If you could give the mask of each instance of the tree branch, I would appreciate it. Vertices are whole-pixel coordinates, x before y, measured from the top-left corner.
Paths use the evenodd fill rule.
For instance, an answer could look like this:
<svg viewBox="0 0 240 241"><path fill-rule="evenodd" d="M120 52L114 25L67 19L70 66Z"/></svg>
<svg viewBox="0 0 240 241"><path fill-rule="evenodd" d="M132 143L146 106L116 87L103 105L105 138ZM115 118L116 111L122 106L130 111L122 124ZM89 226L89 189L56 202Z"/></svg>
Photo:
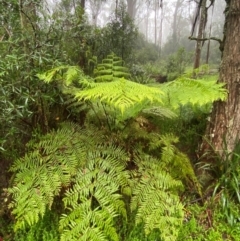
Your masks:
<svg viewBox="0 0 240 241"><path fill-rule="evenodd" d="M205 38L200 38L192 37L190 36L189 38L190 40L201 41L214 40L218 42L219 42L220 46L221 45L223 41L220 39L215 37Z"/></svg>
<svg viewBox="0 0 240 241"><path fill-rule="evenodd" d="M222 40L218 38L214 37L206 38L198 38L190 36L188 39L197 41L201 41L214 40L218 42L219 44L219 48L221 52L223 52L224 44L224 40Z"/></svg>

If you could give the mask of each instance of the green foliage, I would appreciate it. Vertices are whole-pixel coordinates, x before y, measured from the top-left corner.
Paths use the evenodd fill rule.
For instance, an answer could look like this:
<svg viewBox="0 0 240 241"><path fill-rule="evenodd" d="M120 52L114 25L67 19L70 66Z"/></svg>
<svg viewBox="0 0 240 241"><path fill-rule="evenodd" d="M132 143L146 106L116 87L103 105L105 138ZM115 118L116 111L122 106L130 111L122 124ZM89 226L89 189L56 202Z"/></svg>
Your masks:
<svg viewBox="0 0 240 241"><path fill-rule="evenodd" d="M58 223L58 218L56 213L53 213L48 210L47 210L43 217L34 225L27 227L26 230L19 230L15 233L14 238L14 240L23 241L58 241L60 237L59 238Z"/></svg>
<svg viewBox="0 0 240 241"><path fill-rule="evenodd" d="M159 59L160 50L159 47L152 43L146 40L146 37L142 34L140 32L135 40L135 46L133 50L134 58L135 59L134 61L135 63L142 64L153 63Z"/></svg>
<svg viewBox="0 0 240 241"><path fill-rule="evenodd" d="M210 241L221 240L225 240L232 241L239 240L240 236L240 227L238 223L232 226L225 222L225 218L219 205L211 205L211 202L206 202L202 207L198 204L190 205L187 206L185 221L182 226L179 232L179 237L178 235L177 241L203 241L207 240ZM234 207L238 209L240 207L236 206Z"/></svg>
<svg viewBox="0 0 240 241"><path fill-rule="evenodd" d="M147 156L143 158L134 158L135 168L130 173L127 169L130 156L126 150L115 145L112 138L106 136L100 131L94 128L82 129L77 125L65 123L63 127L40 138L38 142L29 142L29 151L23 158L16 160L11 170L16 172L13 188L8 189L13 198L10 206L17 220L15 231L36 224L45 215L47 208L54 208L56 196L62 198L65 206L61 209L62 215L60 223L61 240L79 240L79 234L82 240L90 239L95 240L119 240L116 219L120 214L124 223L127 217L127 210L124 202L123 195L132 195L131 209L136 211L136 223L144 223L146 235L158 227L160 234L165 240L175 240L182 218L182 206L178 197L179 188L182 183L175 180L168 174L162 170L158 160ZM171 233L167 232L166 226L171 225Z"/></svg>
<svg viewBox="0 0 240 241"><path fill-rule="evenodd" d="M223 158L217 156L214 164L209 164L203 165L203 169L210 171L214 174L215 181L212 186L213 190L213 201L217 199L220 203L222 208L222 215L230 225L234 225L239 222L239 217L238 212L233 204L235 204L239 206L240 202L240 189L239 185L240 175L240 170L239 166L240 158L240 146L238 142L233 152L228 152L225 147Z"/></svg>
<svg viewBox="0 0 240 241"><path fill-rule="evenodd" d="M159 235L159 230L153 230L149 235L145 235L144 231L143 224L138 224L137 226L136 224L129 234L125 239L127 241L153 241L151 240L158 241L162 241L162 240Z"/></svg>
<svg viewBox="0 0 240 241"><path fill-rule="evenodd" d="M134 112L141 111L145 107L149 105L154 102L159 102L161 101L160 97L162 92L158 89L149 87L132 82L123 78L109 83L100 83L82 82L86 87L85 89L75 94L76 98L80 100L101 101L99 102L105 103L111 106L115 109L120 111L123 114L129 110L135 108Z"/></svg>
<svg viewBox="0 0 240 241"><path fill-rule="evenodd" d="M179 189L182 185L180 181L174 180L167 172L165 173L159 164L159 160L155 160L146 156L146 158L142 157L143 160L138 161L138 171L134 175L138 176L142 175L140 179L135 180L133 193L133 197L131 201L131 210L137 210L136 221L137 224L144 223L144 229L146 234L149 234L152 230L156 229L160 229L160 235L164 241L175 240L178 234L178 227L180 227L182 223L183 215L183 207L179 200L178 193Z"/></svg>
<svg viewBox="0 0 240 241"><path fill-rule="evenodd" d="M176 79L172 77L174 75L177 77L183 74L186 66L188 62L188 57L186 52L184 48L179 48L177 52L176 53L169 56L166 62L166 71L168 75L168 80L171 80Z"/></svg>
<svg viewBox="0 0 240 241"><path fill-rule="evenodd" d="M119 6L111 20L103 30L98 43L99 45L99 51L100 53L96 55L102 55L100 59L102 59L112 52L121 57L125 62L129 62L133 58L132 54L134 49L136 45L136 39L138 35L137 29L132 20L127 13L125 4L120 2Z"/></svg>
<svg viewBox="0 0 240 241"><path fill-rule="evenodd" d="M102 64L98 64L94 71L95 78L93 79L97 82L106 82L116 80L119 78L124 78L129 79L130 77L130 75L127 68L123 66L123 62L122 59L113 54L109 55L102 61Z"/></svg>
<svg viewBox="0 0 240 241"><path fill-rule="evenodd" d="M58 212L62 214L59 223L61 240L120 240L132 237L134 228L141 227L144 231L143 237L147 239L152 235L156 235L161 240L176 240L183 220L183 205L180 200L179 193L183 191L184 186L194 186L197 193L201 195L201 188L188 158L176 148L178 138L170 134L160 135L158 130L149 117L154 116L160 121L162 116L175 117L168 107L177 108L177 100L186 105L190 102L199 105L203 105L219 98L225 98L225 92L221 85L182 78L170 84L161 85L161 89L138 84L124 78L128 72L126 68L122 66L122 60L113 55L109 55L95 70L95 79L87 76L76 66L60 66L37 76L48 83L57 83L59 88L70 97L71 109L78 106L86 111L85 127L81 128L76 124L65 123L62 127L34 141L29 143L27 154L22 158L16 160L11 170L16 173L13 186L9 190L13 199L10 205L16 218L15 230L22 229L28 225L33 226L43 217L48 209L56 210L56 204L60 206ZM211 87L209 100L203 100L193 94L200 93ZM186 96L180 94L180 89L187 89ZM176 93L176 102L173 102L174 96L172 92ZM108 129L103 122L111 125ZM103 78L100 82L98 76Z"/></svg>
<svg viewBox="0 0 240 241"><path fill-rule="evenodd" d="M225 100L227 93L223 83L218 83L214 80L210 81L207 79L192 79L182 76L174 81L162 85L161 90L165 93L165 97L163 101L166 105L177 109L181 105L191 104L194 105L203 106L209 103L212 103L217 100Z"/></svg>
<svg viewBox="0 0 240 241"><path fill-rule="evenodd" d="M202 195L201 188L201 187L192 167L191 163L189 161L188 157L179 151L174 144L178 143L180 141L175 136L170 134L165 134L167 135L163 135L157 140L152 144L151 148L155 148L161 146L162 146L161 161L160 168L167 171L167 170L171 170L172 172L172 176L177 179L179 179L183 181L187 184L193 182L199 195Z"/></svg>
<svg viewBox="0 0 240 241"><path fill-rule="evenodd" d="M161 97L162 93L159 89L142 85L120 77L123 75L128 77L127 69L118 65L121 60L113 55L103 60L103 64L98 65L97 69L95 72L97 76L94 80L99 81L99 79L107 81L107 82L95 82L88 77L84 76L82 72L75 67L61 66L53 69L45 73L37 75L38 77L48 83L56 79L60 85L63 92L70 94L80 101L95 103L99 102L103 104L106 104L112 108L116 113L120 113L116 115L123 115L119 118L125 119L135 115L142 110L153 103L156 104L161 102ZM74 79L83 87L79 88L74 87ZM102 68L106 68L103 73ZM106 72L106 71L112 72L110 74Z"/></svg>
<svg viewBox="0 0 240 241"><path fill-rule="evenodd" d="M80 128L76 126L69 126L69 128L61 129L54 135L49 134L45 136L37 143L29 143L29 152L24 157L17 160L12 167L11 170L17 173L14 184L16 187L9 190L10 193L14 196L15 202L10 205L10 207L15 207L13 213L17 215L18 219L15 225L15 229L22 228L27 224L32 225L39 220L39 215L43 216L47 207L51 208L55 196L57 196L60 192L62 187L70 185L71 179L76 173L76 169L79 164L78 158L81 153L84 153L84 148L88 148L78 141L80 137L78 132L74 132L75 128ZM66 142L66 136L71 136L73 137ZM69 151L67 157L65 159L65 150Z"/></svg>
<svg viewBox="0 0 240 241"><path fill-rule="evenodd" d="M76 176L76 182L70 190L66 192L66 195L63 200L66 207L69 211L67 215L63 215L60 224L60 229L64 231L61 236L61 240L79 240L79 234L82 240L119 240L114 226L114 218L120 214L126 217L126 212L123 200L121 200L121 195L117 193L121 187L122 188L128 185L128 173L124 170L126 165L126 154L119 148L112 146L103 145L98 147L96 151L93 151L87 155L87 163L82 171L79 171ZM90 227L91 232L88 231Z"/></svg>

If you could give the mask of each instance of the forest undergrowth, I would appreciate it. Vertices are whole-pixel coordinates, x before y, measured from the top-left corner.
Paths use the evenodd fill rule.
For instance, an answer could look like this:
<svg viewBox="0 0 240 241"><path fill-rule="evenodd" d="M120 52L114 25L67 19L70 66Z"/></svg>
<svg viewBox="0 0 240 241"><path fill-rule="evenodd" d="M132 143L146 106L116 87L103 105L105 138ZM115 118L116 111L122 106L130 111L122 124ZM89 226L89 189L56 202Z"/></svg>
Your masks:
<svg viewBox="0 0 240 241"><path fill-rule="evenodd" d="M224 99L225 92L221 85L216 84L216 77L205 75L198 79L190 79L188 73L171 82L145 85L129 81L130 75L127 68L122 66L122 59L114 55L110 55L94 70L94 77L87 76L76 66L59 66L44 73L38 74L39 79L49 84L55 83L56 88L63 93L63 102L69 113L67 120L62 122L63 116L57 116L55 128L43 135L37 131L27 145L25 155L14 162L10 170L15 174L10 188L3 193L5 205L10 208L11 214L4 209L6 213L1 216L1 234L5 240L49 240L132 240L159 240L164 241L179 240L238 240L240 233L238 219L238 204L233 201L239 196L237 183L233 184L234 180L238 180L239 171L232 167L226 167L220 174L214 166L201 165L203 170L216 171L219 176L213 180L209 179L207 185L203 171L199 177L197 172L199 163L204 163L204 159L199 159L198 146L206 127L207 117L211 109L211 103L216 99ZM239 161L237 149L233 154L235 163Z"/></svg>
<svg viewBox="0 0 240 241"><path fill-rule="evenodd" d="M35 1L12 1L3 1L1 10L0 81L0 221L0 241L191 241L240 240L239 204L240 200L239 190L240 170L239 166L240 150L238 144L233 152L229 152L223 147L225 157L211 156L213 162L209 162L207 153L199 152L214 101L226 100L227 92L223 83L218 83L218 66L219 54L214 46L214 56L208 60L215 62L215 66L203 65L193 71L191 66L193 57L192 49L187 50L182 46L191 47L187 38L181 39L181 46L170 39L162 49L146 40L138 31L133 21L126 12L126 6L120 4L107 25L102 28L90 25L84 13L84 9L77 4L73 7L69 1L64 1L51 13L47 13L45 7Z"/></svg>

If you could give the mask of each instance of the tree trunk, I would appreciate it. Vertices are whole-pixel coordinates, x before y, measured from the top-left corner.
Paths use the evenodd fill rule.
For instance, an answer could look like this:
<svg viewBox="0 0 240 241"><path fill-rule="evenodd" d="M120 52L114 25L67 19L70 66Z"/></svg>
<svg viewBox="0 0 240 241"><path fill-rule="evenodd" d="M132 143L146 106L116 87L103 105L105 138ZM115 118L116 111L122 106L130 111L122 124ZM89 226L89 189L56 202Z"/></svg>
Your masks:
<svg viewBox="0 0 240 241"><path fill-rule="evenodd" d="M203 0L202 3L203 4L199 7L201 8L200 13L200 19L198 31L197 39L202 39L203 37L206 23L207 15L207 8L206 6L207 0ZM201 53L202 47L203 42L201 40L197 40L195 52L194 66L194 70L195 69L199 68L200 64Z"/></svg>
<svg viewBox="0 0 240 241"><path fill-rule="evenodd" d="M163 29L163 16L164 18L163 13L164 13L163 10L163 5L161 5L161 14L160 23L159 38L159 55L161 58L162 44L162 39L163 33L162 35Z"/></svg>
<svg viewBox="0 0 240 241"><path fill-rule="evenodd" d="M127 11L128 13L132 20L133 19L134 21L136 14L137 11L136 6L137 0L127 0Z"/></svg>
<svg viewBox="0 0 240 241"><path fill-rule="evenodd" d="M156 46L157 44L157 21L158 9L158 5L157 0L155 0L154 13L155 11L154 20L154 40L155 38L154 43Z"/></svg>
<svg viewBox="0 0 240 241"><path fill-rule="evenodd" d="M178 39L177 35L178 27L178 19L179 21L178 16L179 8L180 8L183 2L182 0L177 0L174 12L173 18L172 31L173 29L172 35L173 43L176 44L177 47Z"/></svg>
<svg viewBox="0 0 240 241"><path fill-rule="evenodd" d="M147 5L147 7L145 21L146 26L145 31L145 36L147 41L148 41L148 37L149 23L149 5Z"/></svg>
<svg viewBox="0 0 240 241"><path fill-rule="evenodd" d="M223 50L222 61L220 67L220 71L219 82L226 83L226 87L228 92L228 96L226 102L219 101L214 104L212 113L206 133L206 137L210 142L215 152L224 157L226 149L229 152L234 151L235 145L239 143L240 135L240 0L226 0L227 5L225 12L226 17L224 29ZM203 151L206 151L207 147L203 145Z"/></svg>
<svg viewBox="0 0 240 241"><path fill-rule="evenodd" d="M19 16L21 28L21 32L23 36L23 46L25 54L28 55L36 48L37 44L37 34L38 30L37 19L38 19L37 14L37 10L36 3L33 1L20 0L18 1L19 9Z"/></svg>
<svg viewBox="0 0 240 241"><path fill-rule="evenodd" d="M101 7L102 3L102 1L96 0L90 0L90 6L92 14L92 19L94 27L95 26L97 26L97 22Z"/></svg>
<svg viewBox="0 0 240 241"><path fill-rule="evenodd" d="M83 10L84 8L85 10L85 0L81 0L80 4Z"/></svg>

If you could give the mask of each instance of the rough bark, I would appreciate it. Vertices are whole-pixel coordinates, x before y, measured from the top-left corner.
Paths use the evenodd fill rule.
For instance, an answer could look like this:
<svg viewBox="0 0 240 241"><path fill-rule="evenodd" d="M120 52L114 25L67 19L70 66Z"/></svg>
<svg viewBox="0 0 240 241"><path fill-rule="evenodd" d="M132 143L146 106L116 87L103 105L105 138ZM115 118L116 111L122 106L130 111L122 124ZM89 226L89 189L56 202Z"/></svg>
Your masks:
<svg viewBox="0 0 240 241"><path fill-rule="evenodd" d="M228 96L226 102L219 101L214 104L212 114L207 128L206 137L210 142L215 152L219 153L223 157L228 149L228 153L233 151L237 143L239 143L240 136L240 0L226 0L227 4L225 14L226 15L224 31L223 50L222 61L220 67L220 71L219 82L226 83L226 87L228 92ZM203 147L206 152L206 148L203 144Z"/></svg>

